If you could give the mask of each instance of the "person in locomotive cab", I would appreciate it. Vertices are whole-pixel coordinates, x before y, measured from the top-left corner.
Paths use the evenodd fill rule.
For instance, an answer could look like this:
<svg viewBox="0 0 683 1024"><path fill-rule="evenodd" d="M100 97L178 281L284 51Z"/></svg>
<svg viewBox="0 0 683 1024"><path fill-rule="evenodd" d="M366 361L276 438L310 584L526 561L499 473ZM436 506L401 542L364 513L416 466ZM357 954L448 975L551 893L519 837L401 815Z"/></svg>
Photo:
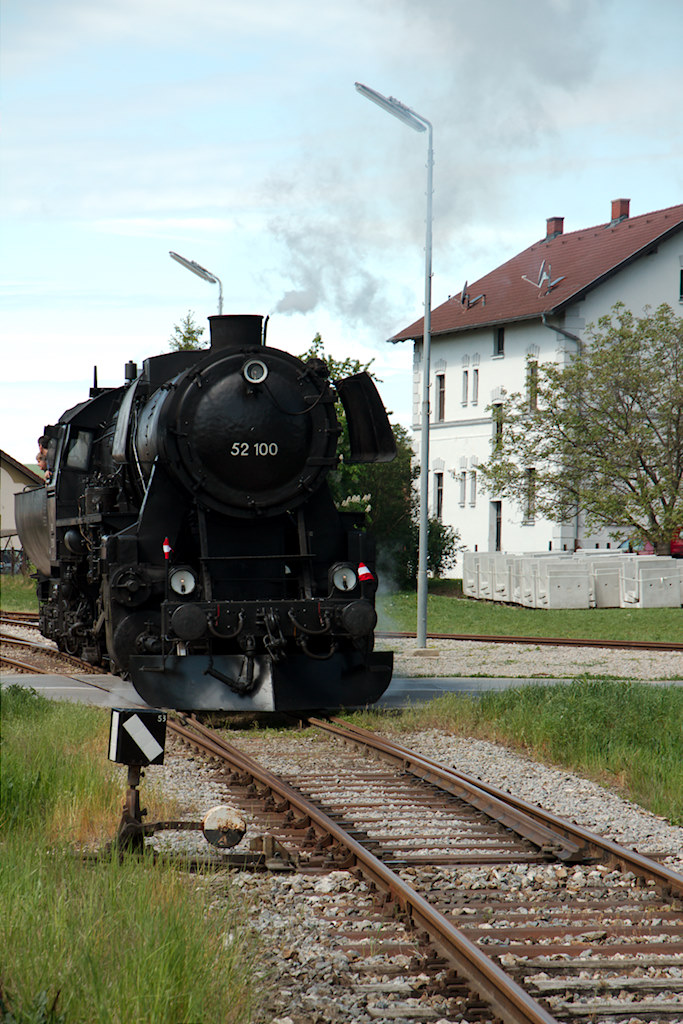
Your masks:
<svg viewBox="0 0 683 1024"><path fill-rule="evenodd" d="M42 435L38 440L39 449L36 458L37 464L45 476L45 484L49 483L51 476L51 472L48 466L48 449L49 439L46 435Z"/></svg>

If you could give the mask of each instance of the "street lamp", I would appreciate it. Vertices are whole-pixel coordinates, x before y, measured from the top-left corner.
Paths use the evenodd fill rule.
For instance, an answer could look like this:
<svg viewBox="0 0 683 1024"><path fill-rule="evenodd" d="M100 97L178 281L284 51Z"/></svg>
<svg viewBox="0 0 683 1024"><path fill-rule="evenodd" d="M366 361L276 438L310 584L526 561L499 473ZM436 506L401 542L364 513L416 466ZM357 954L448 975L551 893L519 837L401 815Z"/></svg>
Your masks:
<svg viewBox="0 0 683 1024"><path fill-rule="evenodd" d="M219 286L219 302L218 309L219 315L222 315L223 301L223 295L222 284L219 278L195 262L187 259L172 251L168 251L170 256L184 267L203 279L211 283L217 283Z"/></svg>
<svg viewBox="0 0 683 1024"><path fill-rule="evenodd" d="M356 81L355 86L358 92L415 130L421 132L428 131L426 240L425 249L425 277L423 367L420 472L420 501L417 606L417 648L426 649L427 613L427 573L429 442L429 401L431 318L433 160L433 132L431 122L393 97L387 97Z"/></svg>

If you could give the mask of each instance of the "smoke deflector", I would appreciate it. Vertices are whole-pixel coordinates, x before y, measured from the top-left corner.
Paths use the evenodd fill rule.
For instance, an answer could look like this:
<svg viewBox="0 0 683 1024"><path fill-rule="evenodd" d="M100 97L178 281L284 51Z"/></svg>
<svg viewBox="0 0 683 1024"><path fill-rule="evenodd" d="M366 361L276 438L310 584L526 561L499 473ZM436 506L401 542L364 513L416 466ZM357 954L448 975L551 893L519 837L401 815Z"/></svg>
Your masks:
<svg viewBox="0 0 683 1024"><path fill-rule="evenodd" d="M392 461L396 454L395 439L382 401L372 379L368 373L364 371L337 382L335 386L343 405L347 418L352 463L378 463Z"/></svg>

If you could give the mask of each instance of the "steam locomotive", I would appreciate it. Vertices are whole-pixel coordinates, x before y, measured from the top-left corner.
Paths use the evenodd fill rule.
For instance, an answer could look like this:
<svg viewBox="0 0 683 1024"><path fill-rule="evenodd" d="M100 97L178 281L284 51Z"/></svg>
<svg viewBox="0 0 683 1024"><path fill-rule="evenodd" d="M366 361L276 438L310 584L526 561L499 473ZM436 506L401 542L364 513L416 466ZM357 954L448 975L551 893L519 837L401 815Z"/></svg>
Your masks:
<svg viewBox="0 0 683 1024"><path fill-rule="evenodd" d="M140 696L152 706L184 709L242 711L306 711L355 706L376 701L390 683L393 655L373 651L375 611L374 545L361 516L336 509L326 479L337 464L340 427L334 405L338 396L346 414L352 462L386 462L395 456L394 438L381 398L367 372L332 383L322 359L302 360L267 345L262 316L210 316L211 346L204 350L171 352L126 365L123 387L91 387L89 399L64 413L57 424L47 427L49 483L16 496L16 519L22 543L37 572L41 632L63 650L129 678Z"/></svg>

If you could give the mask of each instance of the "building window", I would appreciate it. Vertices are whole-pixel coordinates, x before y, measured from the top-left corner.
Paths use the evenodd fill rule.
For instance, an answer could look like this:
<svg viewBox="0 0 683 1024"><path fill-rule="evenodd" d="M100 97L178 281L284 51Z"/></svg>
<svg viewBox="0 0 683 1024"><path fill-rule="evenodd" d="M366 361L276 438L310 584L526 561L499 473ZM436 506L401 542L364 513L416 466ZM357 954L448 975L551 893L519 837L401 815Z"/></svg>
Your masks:
<svg viewBox="0 0 683 1024"><path fill-rule="evenodd" d="M490 535L489 533L490 542L489 547L494 551L502 551L502 501L490 501Z"/></svg>
<svg viewBox="0 0 683 1024"><path fill-rule="evenodd" d="M495 403L493 406L492 415L494 426L493 448L495 452L499 452L502 446L503 434L503 406L499 403Z"/></svg>
<svg viewBox="0 0 683 1024"><path fill-rule="evenodd" d="M494 346L493 353L494 357L499 357L504 355L505 335L505 331L504 327L501 327L494 330Z"/></svg>
<svg viewBox="0 0 683 1024"><path fill-rule="evenodd" d="M683 303L683 268L680 272L679 295L679 301Z"/></svg>
<svg viewBox="0 0 683 1024"><path fill-rule="evenodd" d="M462 373L462 404L466 405L468 401L469 379L469 373L466 368Z"/></svg>
<svg viewBox="0 0 683 1024"><path fill-rule="evenodd" d="M445 419L445 374L441 373L436 375L436 418L437 422L443 422Z"/></svg>
<svg viewBox="0 0 683 1024"><path fill-rule="evenodd" d="M443 512L443 486L444 476L443 472L435 472L435 514L437 519L441 520Z"/></svg>
<svg viewBox="0 0 683 1024"><path fill-rule="evenodd" d="M479 369L475 367L472 371L472 379L471 402L474 405L478 404L479 378Z"/></svg>
<svg viewBox="0 0 683 1024"><path fill-rule="evenodd" d="M461 471L459 479L459 503L461 506L465 506L466 500L467 475L466 471Z"/></svg>
<svg viewBox="0 0 683 1024"><path fill-rule="evenodd" d="M536 472L535 468L528 468L525 472L525 502L524 525L532 525L535 520L536 477Z"/></svg>
<svg viewBox="0 0 683 1024"><path fill-rule="evenodd" d="M538 362L535 360L528 360L527 365L527 401L529 410L533 410L537 409L538 382Z"/></svg>
<svg viewBox="0 0 683 1024"><path fill-rule="evenodd" d="M476 471L470 471L469 476L470 491L469 498L469 502L470 506L476 506L477 482L477 475Z"/></svg>

